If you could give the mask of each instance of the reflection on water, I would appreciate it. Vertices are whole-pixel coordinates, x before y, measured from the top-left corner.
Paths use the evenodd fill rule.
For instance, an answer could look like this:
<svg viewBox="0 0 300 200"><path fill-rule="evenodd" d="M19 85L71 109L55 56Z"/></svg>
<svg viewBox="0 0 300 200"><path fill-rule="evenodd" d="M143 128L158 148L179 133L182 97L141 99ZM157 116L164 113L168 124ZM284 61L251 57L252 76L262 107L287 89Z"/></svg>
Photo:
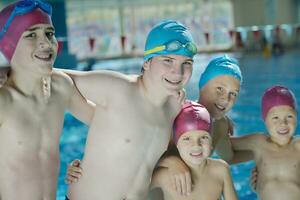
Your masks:
<svg viewBox="0 0 300 200"><path fill-rule="evenodd" d="M239 60L243 76L243 82L240 94L236 104L229 114L235 124L235 131L236 135L242 135L246 133L250 133L256 131L266 131L260 116L260 103L262 94L266 88L276 84L284 85L290 88L298 98L298 106L299 100L300 89L299 85L300 81L299 51L292 51L280 57L276 57L269 59L265 59L259 54L249 54L245 55L239 54L229 54ZM61 167L59 181L59 187L56 199L63 200L65 195L66 187L64 183L64 179L67 163L76 158L82 158L84 149L87 127L82 124L67 113L66 115L62 139L60 148L61 156ZM231 168L235 187L238 193L239 199L244 200L255 200L256 196L251 190L249 185L250 173L254 165L253 161L233 166ZM142 58L131 58L133 59L106 61L100 62L94 65L94 69L110 69L120 71L126 73L139 73L143 62ZM198 99L198 82L199 76L210 59L218 54L204 54L196 57L194 67L193 75L186 89L188 98L194 100ZM299 126L296 132L299 133Z"/></svg>

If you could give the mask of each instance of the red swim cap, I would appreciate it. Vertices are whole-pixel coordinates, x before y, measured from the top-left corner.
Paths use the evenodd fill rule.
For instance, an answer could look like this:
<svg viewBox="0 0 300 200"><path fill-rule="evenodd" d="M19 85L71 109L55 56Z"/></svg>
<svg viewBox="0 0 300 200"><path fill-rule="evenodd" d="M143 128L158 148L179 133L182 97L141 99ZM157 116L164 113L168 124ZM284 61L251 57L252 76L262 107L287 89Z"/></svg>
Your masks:
<svg viewBox="0 0 300 200"><path fill-rule="evenodd" d="M180 112L177 116L174 122L174 130L173 141L176 145L181 135L189 131L198 130L202 130L206 131L210 133L211 123L210 115L206 108L202 105L195 102L190 101L185 104L182 108Z"/></svg>
<svg viewBox="0 0 300 200"><path fill-rule="evenodd" d="M295 111L296 109L296 100L294 94L288 88L281 86L273 86L275 87L268 88L265 92L262 98L262 117L264 121L265 119L267 114L270 109L275 106L287 105L292 107Z"/></svg>
<svg viewBox="0 0 300 200"><path fill-rule="evenodd" d="M22 15L16 16L13 18L12 22L3 37L0 42L0 50L9 62L10 62L12 58L17 45L20 38L24 31L30 27L37 24L52 24L51 18L48 14L44 12L39 8L36 8L30 12L26 13ZM3 9L0 13L0 31L2 30L8 19L16 6L19 2L14 2L16 3L11 4Z"/></svg>

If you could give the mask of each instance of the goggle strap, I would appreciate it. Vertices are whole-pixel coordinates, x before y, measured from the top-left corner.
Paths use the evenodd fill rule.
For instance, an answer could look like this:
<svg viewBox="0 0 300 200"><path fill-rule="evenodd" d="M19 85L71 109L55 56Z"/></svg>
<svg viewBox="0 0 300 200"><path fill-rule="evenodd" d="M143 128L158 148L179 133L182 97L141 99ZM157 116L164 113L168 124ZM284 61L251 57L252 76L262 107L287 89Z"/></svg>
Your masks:
<svg viewBox="0 0 300 200"><path fill-rule="evenodd" d="M166 46L165 45L161 45L163 46L160 46L150 49L146 51L145 51L144 55L146 55L156 52L160 51L165 50Z"/></svg>

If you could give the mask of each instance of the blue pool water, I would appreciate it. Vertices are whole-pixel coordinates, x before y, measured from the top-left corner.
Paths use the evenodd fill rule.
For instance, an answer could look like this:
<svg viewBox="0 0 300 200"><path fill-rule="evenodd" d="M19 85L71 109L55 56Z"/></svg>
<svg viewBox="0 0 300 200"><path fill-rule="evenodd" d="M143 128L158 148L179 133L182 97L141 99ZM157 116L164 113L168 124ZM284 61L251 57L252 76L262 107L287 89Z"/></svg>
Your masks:
<svg viewBox="0 0 300 200"><path fill-rule="evenodd" d="M299 59L300 51L293 51L279 57L275 57L267 59L263 58L261 54L243 54L241 53L229 54L239 60L243 76L243 82L240 94L236 104L233 108L229 115L233 120L235 124L235 135L241 135L257 131L266 131L260 116L260 102L262 94L266 88L276 84L284 85L290 88L298 98L298 107L300 102L300 64ZM66 171L67 164L77 158L82 158L86 139L87 127L67 113L66 116L60 148L61 169L59 178L57 200L63 200L67 187L64 183L64 179ZM236 189L240 200L253 200L257 199L256 195L251 191L249 184L250 172L254 165L253 161L245 163L231 166L234 183ZM96 69L110 69L120 71L126 73L139 73L143 60L139 58L108 61L99 62L93 67ZM197 84L199 76L210 59L218 54L203 54L196 57L194 66L193 75L190 82L186 88L188 98L194 100L198 99L198 91ZM299 126L296 132L300 133Z"/></svg>

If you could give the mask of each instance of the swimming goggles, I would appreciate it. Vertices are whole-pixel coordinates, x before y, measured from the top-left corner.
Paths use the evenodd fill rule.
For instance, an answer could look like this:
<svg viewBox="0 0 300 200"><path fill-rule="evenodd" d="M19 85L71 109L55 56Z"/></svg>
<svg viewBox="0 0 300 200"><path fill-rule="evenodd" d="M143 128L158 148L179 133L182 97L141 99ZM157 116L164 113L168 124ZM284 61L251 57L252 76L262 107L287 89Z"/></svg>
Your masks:
<svg viewBox="0 0 300 200"><path fill-rule="evenodd" d="M177 51L178 50L182 48L186 49L188 51L194 55L197 53L197 48L195 44L191 42L184 44L176 40L172 40L174 41L167 42L166 44L152 48L153 49L146 50L144 54L145 56L150 54L165 50L171 52Z"/></svg>
<svg viewBox="0 0 300 200"><path fill-rule="evenodd" d="M16 16L25 15L23 14L29 13L35 9L35 8L39 8L46 13L51 16L52 12L52 8L50 4L43 2L39 0L23 0L18 3L17 4L14 9L11 13L8 19L2 29L0 33L0 42L7 30L11 24L13 20Z"/></svg>

